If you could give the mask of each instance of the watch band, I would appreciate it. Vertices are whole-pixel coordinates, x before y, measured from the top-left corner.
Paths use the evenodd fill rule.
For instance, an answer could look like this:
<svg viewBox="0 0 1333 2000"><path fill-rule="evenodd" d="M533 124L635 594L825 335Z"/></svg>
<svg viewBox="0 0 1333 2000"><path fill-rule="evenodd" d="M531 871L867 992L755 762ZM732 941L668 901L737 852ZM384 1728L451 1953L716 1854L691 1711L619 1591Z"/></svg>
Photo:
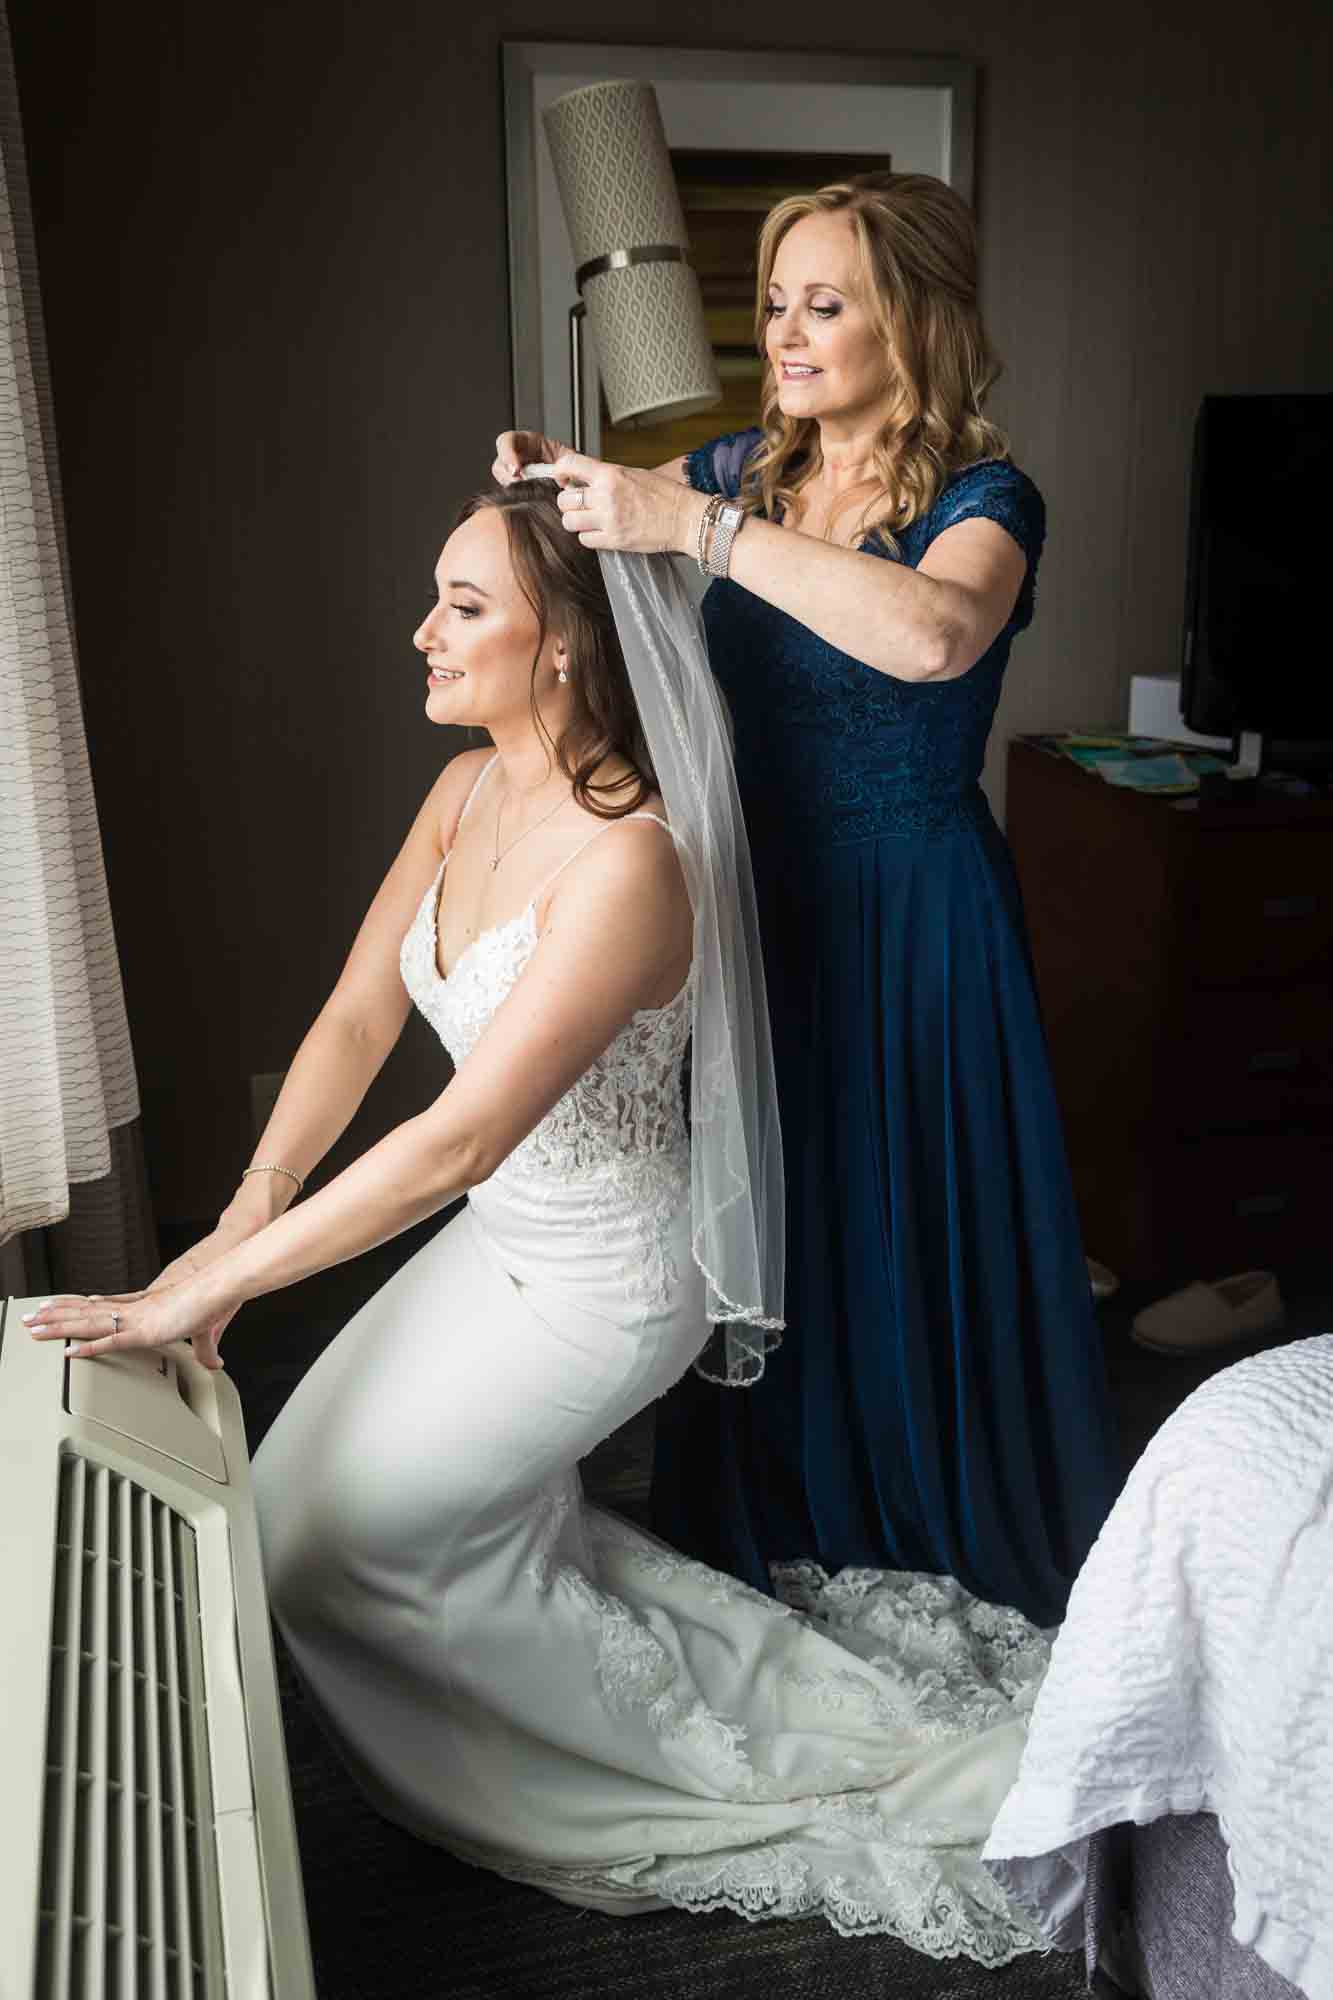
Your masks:
<svg viewBox="0 0 1333 2000"><path fill-rule="evenodd" d="M732 501L722 506L717 516L717 522L707 554L706 565L708 573L715 577L724 578L728 575L732 546L746 518L744 507Z"/></svg>

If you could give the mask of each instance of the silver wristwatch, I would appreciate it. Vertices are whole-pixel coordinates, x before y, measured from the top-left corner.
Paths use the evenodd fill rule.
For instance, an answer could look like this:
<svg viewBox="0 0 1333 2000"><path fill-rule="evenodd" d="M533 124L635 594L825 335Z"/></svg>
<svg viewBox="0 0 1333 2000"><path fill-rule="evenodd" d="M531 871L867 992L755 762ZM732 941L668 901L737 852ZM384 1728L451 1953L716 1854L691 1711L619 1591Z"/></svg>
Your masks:
<svg viewBox="0 0 1333 2000"><path fill-rule="evenodd" d="M724 578L728 575L732 545L746 518L744 507L735 503L728 503L719 510L707 554L706 565L708 572L714 576Z"/></svg>

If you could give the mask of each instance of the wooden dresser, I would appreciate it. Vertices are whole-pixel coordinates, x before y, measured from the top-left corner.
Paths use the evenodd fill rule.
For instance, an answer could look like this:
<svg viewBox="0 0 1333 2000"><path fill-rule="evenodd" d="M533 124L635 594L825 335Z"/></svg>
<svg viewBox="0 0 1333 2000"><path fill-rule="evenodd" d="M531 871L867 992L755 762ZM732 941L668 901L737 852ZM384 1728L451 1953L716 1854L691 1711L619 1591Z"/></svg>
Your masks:
<svg viewBox="0 0 1333 2000"><path fill-rule="evenodd" d="M1180 1281L1252 1268L1333 1271L1333 799L1295 800L1264 794L1253 804L1167 799L1120 789L1022 738L1008 750L1007 831L1020 878L1087 1251L1125 1278Z"/></svg>

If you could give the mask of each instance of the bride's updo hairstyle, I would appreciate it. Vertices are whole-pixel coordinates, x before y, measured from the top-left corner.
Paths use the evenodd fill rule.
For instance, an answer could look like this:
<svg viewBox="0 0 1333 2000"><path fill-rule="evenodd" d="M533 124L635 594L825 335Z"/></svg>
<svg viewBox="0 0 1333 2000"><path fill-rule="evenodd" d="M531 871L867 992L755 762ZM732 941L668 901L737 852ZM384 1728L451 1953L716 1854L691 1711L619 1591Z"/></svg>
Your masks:
<svg viewBox="0 0 1333 2000"><path fill-rule="evenodd" d="M637 810L659 787L644 738L598 556L564 528L553 481L532 478L485 490L464 504L455 527L485 508L497 510L504 518L515 579L539 622L539 639L532 670L531 713L556 765L570 778L578 802L594 815L611 820ZM536 698L536 673L541 651L551 631L561 635L569 652L572 713L558 740L550 736ZM609 780L599 782L597 774L609 759L630 769Z"/></svg>
<svg viewBox="0 0 1333 2000"><path fill-rule="evenodd" d="M883 172L857 176L781 202L768 214L759 235L756 338L764 363L761 409L764 440L747 464L742 499L750 511L771 513L776 502L788 507L821 466L818 425L781 413L778 384L765 349L769 286L779 246L794 224L813 214L846 214L854 232L863 298L883 343L890 410L874 450L881 492L868 503L861 520L862 535L874 529L891 549L894 533L927 513L947 479L969 463L1009 456L1006 437L982 412L985 399L1001 370L985 332L978 304L976 227L971 211L959 195L934 176Z"/></svg>

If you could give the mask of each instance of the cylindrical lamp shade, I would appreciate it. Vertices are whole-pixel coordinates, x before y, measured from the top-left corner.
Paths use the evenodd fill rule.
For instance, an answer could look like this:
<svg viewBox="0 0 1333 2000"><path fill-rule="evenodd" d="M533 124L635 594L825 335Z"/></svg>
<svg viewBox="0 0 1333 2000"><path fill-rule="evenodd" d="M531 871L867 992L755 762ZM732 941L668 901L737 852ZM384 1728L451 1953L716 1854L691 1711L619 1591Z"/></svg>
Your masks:
<svg viewBox="0 0 1333 2000"><path fill-rule="evenodd" d="M687 255L688 240L655 93L648 84L617 81L593 85L565 94L545 110L544 120L577 269L611 258L613 267L587 274L581 287L596 345L611 422L643 426L706 409L720 401L721 389L706 331L697 277L689 263L672 257L673 249ZM647 252L646 260L619 264L617 254Z"/></svg>
<svg viewBox="0 0 1333 2000"><path fill-rule="evenodd" d="M704 326L702 302L696 273L687 263L663 262L638 265L591 278L584 291L611 423L635 426L662 423L713 407L721 401L721 388Z"/></svg>

